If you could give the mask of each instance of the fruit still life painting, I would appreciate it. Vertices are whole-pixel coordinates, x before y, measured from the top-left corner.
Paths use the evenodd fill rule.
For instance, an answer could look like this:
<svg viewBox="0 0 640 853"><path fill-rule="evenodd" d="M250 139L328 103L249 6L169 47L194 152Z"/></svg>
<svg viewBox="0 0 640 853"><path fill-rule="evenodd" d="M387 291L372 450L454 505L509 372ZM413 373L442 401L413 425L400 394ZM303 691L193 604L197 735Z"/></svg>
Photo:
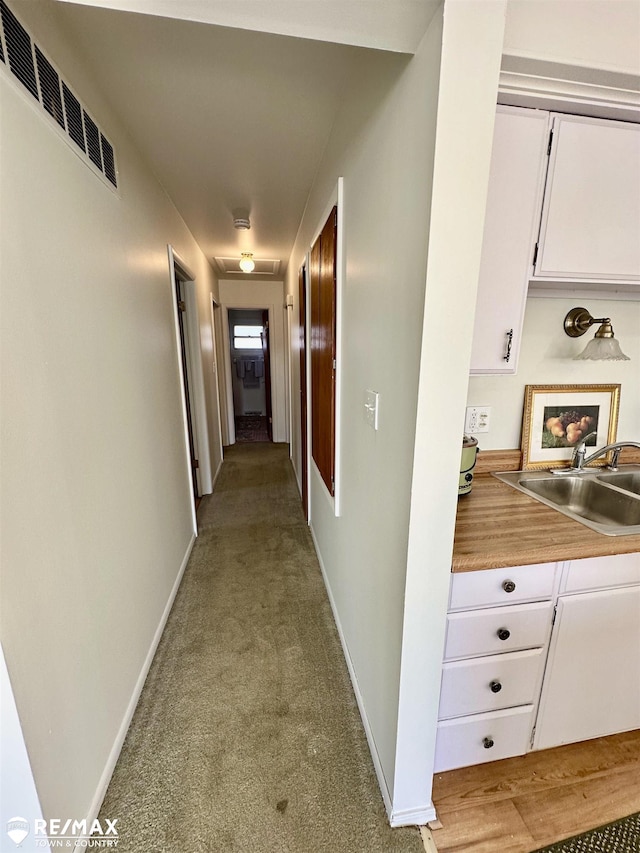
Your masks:
<svg viewBox="0 0 640 853"><path fill-rule="evenodd" d="M560 406L548 406L544 408L542 440L541 444L542 448L554 448L571 447L586 439L586 446L595 446L598 427L598 416L600 406L584 406L577 409L570 409Z"/></svg>

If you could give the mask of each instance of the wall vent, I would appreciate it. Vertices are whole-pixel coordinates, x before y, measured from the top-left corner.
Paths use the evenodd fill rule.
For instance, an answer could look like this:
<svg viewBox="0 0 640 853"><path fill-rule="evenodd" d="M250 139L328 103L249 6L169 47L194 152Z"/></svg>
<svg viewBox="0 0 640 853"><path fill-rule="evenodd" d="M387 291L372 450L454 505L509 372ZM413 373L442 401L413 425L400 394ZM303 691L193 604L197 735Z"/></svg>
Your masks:
<svg viewBox="0 0 640 853"><path fill-rule="evenodd" d="M65 133L83 153L85 159L98 169L113 186L117 187L117 173L113 147L56 69L9 8L5 0L0 0L0 61L33 97L37 100L48 115Z"/></svg>

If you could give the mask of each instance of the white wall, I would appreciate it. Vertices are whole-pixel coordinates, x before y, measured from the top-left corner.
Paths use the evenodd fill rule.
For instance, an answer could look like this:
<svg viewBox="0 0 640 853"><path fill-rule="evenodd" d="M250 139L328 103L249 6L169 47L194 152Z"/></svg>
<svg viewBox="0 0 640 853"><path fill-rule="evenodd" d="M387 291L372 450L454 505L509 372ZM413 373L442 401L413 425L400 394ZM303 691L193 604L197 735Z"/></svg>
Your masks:
<svg viewBox="0 0 640 853"><path fill-rule="evenodd" d="M640 31L640 4L633 0L550 0L508 0L503 53L528 58L533 58L599 69L636 74L640 73L640 54L638 38Z"/></svg>
<svg viewBox="0 0 640 853"><path fill-rule="evenodd" d="M270 344L272 395L272 430L274 442L288 442L288 413L286 409L286 400L285 387L286 381L285 344L285 314L284 287L282 281L236 281L224 279L219 282L220 301L224 311L234 308L246 308L269 309L272 326L270 330ZM223 325L225 374L227 394L231 400L232 390L228 324L225 319ZM228 417L233 420L233 407L229 406Z"/></svg>
<svg viewBox="0 0 640 853"><path fill-rule="evenodd" d="M373 750L384 778L382 785L388 804L393 785L409 506L427 246L428 221L442 19L438 14L413 59L382 55L363 55L345 90L344 98L308 204L288 270L287 292L293 296L292 349L293 459L299 475L300 465L299 353L298 344L298 271L340 176L344 176L343 216L346 265L342 310L342 421L337 425L342 443L341 514L337 519L320 478L313 468L310 478L311 523ZM379 430L375 432L364 421L365 390L376 390L380 396Z"/></svg>
<svg viewBox="0 0 640 853"><path fill-rule="evenodd" d="M117 195L104 185L58 134L27 92L0 73L2 106L0 191L2 283L2 643L44 817L83 819L98 806L128 720L152 645L193 537L167 246L170 242L197 276L199 305L205 304L216 282L209 264L58 28L51 4L12 1L13 7L87 105L116 147L120 188ZM210 315L206 312L200 320L205 347ZM215 417L215 400L207 397L209 415Z"/></svg>
<svg viewBox="0 0 640 853"><path fill-rule="evenodd" d="M640 308L640 304L628 301L605 300L582 296L571 298L529 298L527 302L518 370L515 376L474 376L469 379L468 405L492 405L490 432L478 436L481 449L498 449L519 448L525 384L580 384L621 383L621 390L618 435L620 439L640 440ZM567 312L578 305L584 305L593 315L610 317L623 350L632 360L627 362L593 362L572 360L593 336L595 329L578 339L570 339L563 330L563 321Z"/></svg>

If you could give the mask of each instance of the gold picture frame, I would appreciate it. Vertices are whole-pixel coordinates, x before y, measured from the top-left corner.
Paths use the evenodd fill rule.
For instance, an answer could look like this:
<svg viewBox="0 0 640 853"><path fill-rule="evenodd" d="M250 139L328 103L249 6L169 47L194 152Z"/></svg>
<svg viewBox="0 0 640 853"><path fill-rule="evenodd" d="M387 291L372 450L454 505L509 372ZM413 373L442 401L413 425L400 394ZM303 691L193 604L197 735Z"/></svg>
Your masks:
<svg viewBox="0 0 640 853"><path fill-rule="evenodd" d="M575 447L587 437L587 453L616 440L619 406L620 384L609 385L526 385L525 390L521 445L523 469L528 470L566 466L571 460ZM608 464L610 453L593 462L597 466Z"/></svg>

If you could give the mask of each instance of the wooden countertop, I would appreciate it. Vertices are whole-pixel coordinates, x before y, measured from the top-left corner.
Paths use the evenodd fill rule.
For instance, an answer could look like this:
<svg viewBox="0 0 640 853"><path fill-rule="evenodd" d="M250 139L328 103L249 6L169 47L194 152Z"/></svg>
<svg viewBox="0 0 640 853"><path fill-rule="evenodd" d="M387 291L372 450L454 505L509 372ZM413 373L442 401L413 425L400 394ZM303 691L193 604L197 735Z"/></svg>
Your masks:
<svg viewBox="0 0 640 853"><path fill-rule="evenodd" d="M459 499L453 554L452 571L457 572L559 561L636 552L640 552L640 535L622 536L609 536L598 533L502 482L488 473L480 473L474 476L472 491Z"/></svg>

